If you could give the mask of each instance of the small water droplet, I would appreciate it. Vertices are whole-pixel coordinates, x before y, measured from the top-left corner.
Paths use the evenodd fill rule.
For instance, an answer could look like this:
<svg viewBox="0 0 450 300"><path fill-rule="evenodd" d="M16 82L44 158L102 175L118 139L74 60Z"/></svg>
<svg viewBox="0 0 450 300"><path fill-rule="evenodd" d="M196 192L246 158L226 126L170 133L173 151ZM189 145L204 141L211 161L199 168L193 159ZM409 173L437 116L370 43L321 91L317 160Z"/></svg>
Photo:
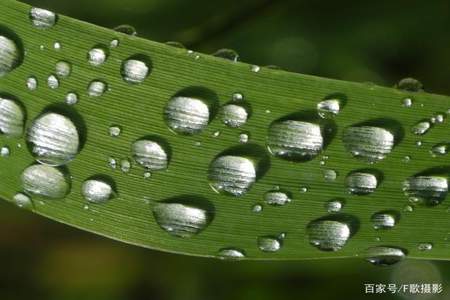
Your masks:
<svg viewBox="0 0 450 300"><path fill-rule="evenodd" d="M0 156L3 157L9 157L10 153L10 148L7 146L2 146L0 149Z"/></svg>
<svg viewBox="0 0 450 300"><path fill-rule="evenodd" d="M345 181L347 190L350 194L359 195L366 195L374 192L378 185L378 180L376 175L368 172L361 172L352 172L348 174Z"/></svg>
<svg viewBox="0 0 450 300"><path fill-rule="evenodd" d="M39 195L44 197L56 199L63 198L70 192L70 177L60 169L46 165L33 165L28 167L22 172L21 179L24 190L29 193Z"/></svg>
<svg viewBox="0 0 450 300"><path fill-rule="evenodd" d="M211 55L218 57L226 59L231 61L236 62L239 60L239 56L237 52L231 49L220 49Z"/></svg>
<svg viewBox="0 0 450 300"><path fill-rule="evenodd" d="M343 208L344 204L342 200L335 199L331 199L333 200L330 200L325 203L325 209L330 213L335 213L339 212Z"/></svg>
<svg viewBox="0 0 450 300"><path fill-rule="evenodd" d="M78 130L74 123L67 117L58 113L48 112L36 118L30 127L27 134L27 141L29 148L36 160L42 163L54 166L57 166L65 164L74 159L79 150L80 143Z"/></svg>
<svg viewBox="0 0 450 300"><path fill-rule="evenodd" d="M115 195L114 190L112 185L104 179L99 178L92 178L84 181L82 185L81 192L85 200L94 203L102 203L106 202L111 199Z"/></svg>
<svg viewBox="0 0 450 300"><path fill-rule="evenodd" d="M33 203L30 197L27 195L23 193L18 193L14 195L13 200L16 205L21 208L29 210L33 210Z"/></svg>
<svg viewBox="0 0 450 300"><path fill-rule="evenodd" d="M245 157L226 155L214 159L210 165L208 176L212 189L217 192L224 192L236 196L242 196L248 191L256 180L256 168L253 161Z"/></svg>
<svg viewBox="0 0 450 300"><path fill-rule="evenodd" d="M147 139L142 139L133 143L132 148L133 157L136 162L140 165L147 169L152 171L163 170L167 169L168 165L168 155L166 151L163 146L159 143L155 141Z"/></svg>
<svg viewBox="0 0 450 300"><path fill-rule="evenodd" d="M92 48L88 53L88 62L93 66L99 66L103 64L106 60L107 58L107 51L100 47L94 47L96 48Z"/></svg>
<svg viewBox="0 0 450 300"><path fill-rule="evenodd" d="M0 31L0 78L10 73L14 69L19 66L21 62L22 54L21 50L15 42L15 41L11 39L4 35Z"/></svg>
<svg viewBox="0 0 450 300"><path fill-rule="evenodd" d="M65 61L58 61L55 66L55 71L57 76L64 78L70 76L72 67L71 68L71 64Z"/></svg>
<svg viewBox="0 0 450 300"><path fill-rule="evenodd" d="M121 69L121 73L123 80L131 84L135 84L142 83L147 77L150 71L150 68L148 64L142 60L135 57L131 57L123 62Z"/></svg>
<svg viewBox="0 0 450 300"><path fill-rule="evenodd" d="M239 138L239 143L244 144L246 144L249 140L249 134L247 133L240 133Z"/></svg>
<svg viewBox="0 0 450 300"><path fill-rule="evenodd" d="M308 187L304 186L301 186L299 190L301 193L305 193L308 192Z"/></svg>
<svg viewBox="0 0 450 300"><path fill-rule="evenodd" d="M169 41L165 42L166 45L181 49L186 49L186 48L182 43L174 41Z"/></svg>
<svg viewBox="0 0 450 300"><path fill-rule="evenodd" d="M213 132L212 136L215 137L219 137L221 133L220 131L216 131L214 132Z"/></svg>
<svg viewBox="0 0 450 300"><path fill-rule="evenodd" d="M52 74L48 77L47 81L48 87L52 89L57 89L59 86L60 85L59 80L56 75Z"/></svg>
<svg viewBox="0 0 450 300"><path fill-rule="evenodd" d="M59 51L62 47L62 44L60 42L56 41L57 42L54 42L53 46L55 50Z"/></svg>
<svg viewBox="0 0 450 300"><path fill-rule="evenodd" d="M27 88L31 91L32 91L36 90L38 86L38 82L36 77L32 76L31 76L27 78L26 83Z"/></svg>
<svg viewBox="0 0 450 300"><path fill-rule="evenodd" d="M323 177L326 182L332 182L336 180L337 176L338 175L336 171L332 169L327 169L323 170Z"/></svg>
<svg viewBox="0 0 450 300"><path fill-rule="evenodd" d="M392 265L399 262L406 256L406 252L399 248L387 246L374 246L376 247L371 247L365 250L363 254L366 260L372 264L378 266L385 266Z"/></svg>
<svg viewBox="0 0 450 300"><path fill-rule="evenodd" d="M435 117L435 122L439 124L443 123L445 119L445 116L442 114L436 114Z"/></svg>
<svg viewBox="0 0 450 300"><path fill-rule="evenodd" d="M326 119L328 118L332 118L339 114L341 107L340 101L337 99L327 99L322 101L317 104L317 109L319 116Z"/></svg>
<svg viewBox="0 0 450 300"><path fill-rule="evenodd" d="M371 217L371 221L373 224L373 228L377 230L380 229L389 229L393 228L396 224L399 217L398 213L394 211L379 211L381 212L374 213Z"/></svg>
<svg viewBox="0 0 450 300"><path fill-rule="evenodd" d="M323 251L338 251L345 245L352 234L352 229L350 225L344 220L340 220L336 218L332 218L329 216L327 217L318 219L310 222L307 227L307 232L309 239L310 244Z"/></svg>
<svg viewBox="0 0 450 300"><path fill-rule="evenodd" d="M244 95L242 93L236 92L237 93L233 93L232 97L232 101L237 102L243 101L244 99Z"/></svg>
<svg viewBox="0 0 450 300"><path fill-rule="evenodd" d="M403 108L404 107L407 107L408 108L412 106L413 102L412 98L406 97L408 98L404 98L401 103L402 103Z"/></svg>
<svg viewBox="0 0 450 300"><path fill-rule="evenodd" d="M410 162L411 158L411 157L407 155L403 157L405 158L402 159L402 162L406 163Z"/></svg>
<svg viewBox="0 0 450 300"><path fill-rule="evenodd" d="M269 191L264 194L264 200L267 204L277 206L282 206L290 202L291 202L291 197L289 193L281 190L276 189L278 190L273 190Z"/></svg>
<svg viewBox="0 0 450 300"><path fill-rule="evenodd" d="M257 213L259 213L263 211L263 206L260 204L256 204L252 206L252 212Z"/></svg>
<svg viewBox="0 0 450 300"><path fill-rule="evenodd" d="M207 103L201 99L190 97L180 96L176 96L169 101L165 109L165 120L170 129L178 133L190 135L199 133L209 124L210 111Z"/></svg>
<svg viewBox="0 0 450 300"><path fill-rule="evenodd" d="M217 256L219 257L218 258L226 260L239 260L245 258L245 252L242 250L235 248L223 248L219 250Z"/></svg>
<svg viewBox="0 0 450 300"><path fill-rule="evenodd" d="M418 140L420 141L416 141L416 143L415 143L417 147L421 147L422 145L422 141Z"/></svg>
<svg viewBox="0 0 450 300"><path fill-rule="evenodd" d="M65 99L66 104L71 105L76 105L74 104L78 103L78 95L74 92L70 92L66 94Z"/></svg>
<svg viewBox="0 0 450 300"><path fill-rule="evenodd" d="M143 173L143 175L144 179L148 179L151 178L152 174L151 172L147 171Z"/></svg>
<svg viewBox="0 0 450 300"><path fill-rule="evenodd" d="M122 33L128 35L132 36L136 36L137 35L137 31L136 30L133 26L125 24L124 25L120 25L116 27L113 29L114 31Z"/></svg>
<svg viewBox="0 0 450 300"><path fill-rule="evenodd" d="M88 95L92 97L98 97L103 95L107 88L107 84L104 82L97 80L91 81L88 87Z"/></svg>
<svg viewBox="0 0 450 300"><path fill-rule="evenodd" d="M221 110L221 114L222 122L226 125L230 127L235 128L240 127L246 123L249 115L247 110L244 106L231 103L223 106Z"/></svg>
<svg viewBox="0 0 450 300"><path fill-rule="evenodd" d="M419 92L423 91L423 85L419 80L412 78L403 78L397 83L396 88L402 90L410 92Z"/></svg>
<svg viewBox="0 0 450 300"><path fill-rule="evenodd" d="M429 121L421 121L417 123L411 128L411 132L416 135L422 135L428 132L428 131L431 127L431 125Z"/></svg>
<svg viewBox="0 0 450 300"><path fill-rule="evenodd" d="M256 65L252 65L251 67L251 71L257 73L259 72L261 68L259 67L261 66Z"/></svg>
<svg viewBox="0 0 450 300"><path fill-rule="evenodd" d="M432 155L438 156L438 155L440 156L448 154L448 153L450 149L450 143L440 143L435 145L434 145L431 150Z"/></svg>
<svg viewBox="0 0 450 300"><path fill-rule="evenodd" d="M118 47L120 43L118 39L115 39L111 40L110 44L110 48L116 48Z"/></svg>
<svg viewBox="0 0 450 300"><path fill-rule="evenodd" d="M120 162L121 171L125 173L128 173L131 169L131 162L127 159L122 159Z"/></svg>
<svg viewBox="0 0 450 300"><path fill-rule="evenodd" d="M431 243L419 243L417 247L418 250L421 251L428 251L432 250L433 246L433 244Z"/></svg>
<svg viewBox="0 0 450 300"><path fill-rule="evenodd" d="M111 157L109 157L108 160L108 164L111 169L116 169L117 167L117 162L115 158Z"/></svg>
<svg viewBox="0 0 450 300"><path fill-rule="evenodd" d="M278 240L278 238L271 236L262 236L257 238L257 244L259 249L264 252L276 252L280 250L282 245L280 240Z"/></svg>
<svg viewBox="0 0 450 300"><path fill-rule="evenodd" d="M112 137L116 137L120 136L121 132L122 131L120 126L114 125L113 125L109 127L108 132L109 130L109 135Z"/></svg>
<svg viewBox="0 0 450 300"><path fill-rule="evenodd" d="M48 29L54 26L57 20L57 18L56 14L50 11L44 9L32 7L30 11L29 16L30 19L34 27L38 28L39 29Z"/></svg>
<svg viewBox="0 0 450 300"><path fill-rule="evenodd" d="M170 234L182 238L189 238L197 234L206 228L213 218L212 212L206 207L204 207L198 203L168 202L162 202L155 205L153 209L153 213L156 221L160 227Z"/></svg>
<svg viewBox="0 0 450 300"><path fill-rule="evenodd" d="M414 211L414 207L413 207L410 205L405 205L405 207L403 207L403 211L406 212L412 212Z"/></svg>
<svg viewBox="0 0 450 300"><path fill-rule="evenodd" d="M416 202L431 206L436 205L440 203L446 198L448 191L448 182L445 177L435 176L413 176L404 181L403 186L403 190L406 196L410 198L417 199Z"/></svg>
<svg viewBox="0 0 450 300"><path fill-rule="evenodd" d="M20 137L23 132L24 121L25 117L25 113L20 104L13 100L0 97L0 133L12 137Z"/></svg>

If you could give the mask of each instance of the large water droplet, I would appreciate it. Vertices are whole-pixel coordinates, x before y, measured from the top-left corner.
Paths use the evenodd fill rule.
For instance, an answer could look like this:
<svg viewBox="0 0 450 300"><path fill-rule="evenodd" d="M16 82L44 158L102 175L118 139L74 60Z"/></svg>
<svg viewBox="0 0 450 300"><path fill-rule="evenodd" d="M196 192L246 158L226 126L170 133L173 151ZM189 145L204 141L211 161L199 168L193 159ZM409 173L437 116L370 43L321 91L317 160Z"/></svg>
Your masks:
<svg viewBox="0 0 450 300"><path fill-rule="evenodd" d="M230 127L231 127L235 128L240 127L246 123L249 115L247 110L244 106L232 103L231 103L224 105L221 110L221 115L223 123Z"/></svg>
<svg viewBox="0 0 450 300"><path fill-rule="evenodd" d="M21 61L22 55L21 49L19 47L13 40L6 36L0 31L0 77L2 77L9 73L19 65Z"/></svg>
<svg viewBox="0 0 450 300"><path fill-rule="evenodd" d="M159 170L163 170L167 169L168 165L168 155L166 151L163 146L159 143L155 141L147 139L143 139L137 141L133 143L132 148L133 157L138 164L149 170L155 171Z"/></svg>
<svg viewBox="0 0 450 300"><path fill-rule="evenodd" d="M106 202L111 199L114 195L114 189L112 184L107 180L99 177L97 178L92 178L87 180L83 182L81 192L83 196L87 201L95 203L102 203Z"/></svg>
<svg viewBox="0 0 450 300"><path fill-rule="evenodd" d="M378 180L377 176L373 172L367 171L356 171L348 174L345 181L348 192L355 195L366 195L374 192L378 185Z"/></svg>
<svg viewBox="0 0 450 300"><path fill-rule="evenodd" d="M426 175L420 176L420 175L411 177L404 181L403 186L403 190L407 197L418 200L413 202L415 202L433 206L438 204L442 202L446 197L448 192L448 181L446 177Z"/></svg>
<svg viewBox="0 0 450 300"><path fill-rule="evenodd" d="M230 60L234 62L236 62L239 60L239 56L237 52L231 49L220 49L211 55Z"/></svg>
<svg viewBox="0 0 450 300"><path fill-rule="evenodd" d="M313 123L293 120L289 120L285 121L278 121L272 124L269 129L267 144L270 153L278 157L290 160L299 161L310 160L319 154L323 147L324 140L322 136L321 129L319 125Z"/></svg>
<svg viewBox="0 0 450 300"><path fill-rule="evenodd" d="M394 135L389 131L381 127L367 126L352 126L345 128L343 136L343 142L346 149L355 157L360 158L369 162L375 162L384 159L392 150L394 146Z"/></svg>
<svg viewBox="0 0 450 300"><path fill-rule="evenodd" d="M374 213L371 217L371 221L373 224L374 229L389 229L393 228L396 224L399 217L398 213L394 211L379 211L381 212Z"/></svg>
<svg viewBox="0 0 450 300"><path fill-rule="evenodd" d="M259 249L264 252L276 252L280 250L282 245L280 240L278 238L270 236L262 236L257 238L257 244Z"/></svg>
<svg viewBox="0 0 450 300"><path fill-rule="evenodd" d="M399 262L406 256L406 252L402 249L394 247L386 246L377 246L368 248L364 253L366 260L374 265L381 266L385 266L392 265Z"/></svg>
<svg viewBox="0 0 450 300"><path fill-rule="evenodd" d="M31 165L22 172L21 178L23 189L29 193L38 195L49 198L56 199L63 198L70 192L70 177L63 171L61 169L45 165Z"/></svg>
<svg viewBox="0 0 450 300"><path fill-rule="evenodd" d="M57 166L65 164L74 159L79 150L80 142L79 133L77 128L73 122L66 116L52 112L47 112L35 119L29 129L28 128L27 140L30 150L35 157L37 161L48 165Z"/></svg>
<svg viewBox="0 0 450 300"><path fill-rule="evenodd" d="M150 70L150 65L147 58L140 58L140 56L133 56L123 62L121 69L121 73L123 80L129 83L134 84L142 83L146 79L149 74Z"/></svg>
<svg viewBox="0 0 450 300"><path fill-rule="evenodd" d="M352 230L353 228L350 222L354 222L353 218L347 217L343 217L341 220L341 216L335 215L338 217L332 217L330 216L323 218L318 219L310 222L307 227L307 232L309 239L310 244L316 247L320 250L325 251L337 251L341 249L347 242L350 237L353 233Z"/></svg>
<svg viewBox="0 0 450 300"><path fill-rule="evenodd" d="M168 103L165 109L165 120L170 129L178 133L190 135L199 133L208 125L210 116L210 111L206 102L201 99L197 98L182 96L174 96Z"/></svg>
<svg viewBox="0 0 450 300"><path fill-rule="evenodd" d="M19 103L13 100L0 97L0 133L12 137L20 137L23 132L23 128L25 119L25 115L24 111Z"/></svg>
<svg viewBox="0 0 450 300"><path fill-rule="evenodd" d="M91 82L90 83L88 87L88 95L92 97L98 97L103 95L107 88L107 84L104 82L99 80L95 80Z"/></svg>
<svg viewBox="0 0 450 300"><path fill-rule="evenodd" d="M217 255L220 259L229 260L239 260L245 258L245 254L244 251L236 248L223 248L219 250Z"/></svg>
<svg viewBox="0 0 450 300"><path fill-rule="evenodd" d="M332 118L337 115L339 114L341 108L341 104L339 100L337 99L327 99L322 101L317 104L317 110L320 117L325 118Z"/></svg>
<svg viewBox="0 0 450 300"><path fill-rule="evenodd" d="M254 163L251 159L244 157L229 155L221 156L213 160L209 167L208 177L210 182L210 186L217 192L224 192L236 196L242 196L248 191L256 180L256 167Z"/></svg>
<svg viewBox="0 0 450 300"><path fill-rule="evenodd" d="M55 66L55 71L57 76L64 78L70 76L72 67L71 64L65 61L58 61Z"/></svg>
<svg viewBox="0 0 450 300"><path fill-rule="evenodd" d="M103 64L106 60L107 58L107 54L106 50L102 47L93 47L88 53L88 62L93 66L99 66Z"/></svg>
<svg viewBox="0 0 450 300"><path fill-rule="evenodd" d="M46 29L50 28L54 26L57 20L56 14L50 11L44 9L38 8L33 8L35 7L31 8L29 16L31 21L33 25L34 26L39 29Z"/></svg>
<svg viewBox="0 0 450 300"><path fill-rule="evenodd" d="M281 190L271 190L273 191L266 192L264 196L264 200L267 204L277 206L282 206L290 202L291 202L291 198L289 194L288 193Z"/></svg>
<svg viewBox="0 0 450 300"><path fill-rule="evenodd" d="M423 85L419 80L412 78L403 78L397 83L396 88L398 89L407 91L412 92L418 92L423 91Z"/></svg>
<svg viewBox="0 0 450 300"><path fill-rule="evenodd" d="M188 238L194 236L207 227L213 218L212 209L207 207L212 205L209 203L203 205L199 202L193 201L181 202L175 201L177 202L161 202L155 205L153 209L153 213L156 221L160 227L172 235L184 238Z"/></svg>

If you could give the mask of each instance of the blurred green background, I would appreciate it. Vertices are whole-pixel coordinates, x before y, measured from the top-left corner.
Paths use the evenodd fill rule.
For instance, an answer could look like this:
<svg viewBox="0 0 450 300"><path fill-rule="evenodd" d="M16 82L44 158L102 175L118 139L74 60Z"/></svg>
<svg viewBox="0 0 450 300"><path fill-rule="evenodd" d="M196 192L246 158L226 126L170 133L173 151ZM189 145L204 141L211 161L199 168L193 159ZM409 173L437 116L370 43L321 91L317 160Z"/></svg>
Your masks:
<svg viewBox="0 0 450 300"><path fill-rule="evenodd" d="M112 28L122 24L134 25L140 36L161 42L178 41L199 52L211 53L220 48L233 48L240 54L242 61L262 65L277 65L286 70L346 80L374 83L391 86L402 77L411 76L422 80L427 91L449 95L448 73L450 62L450 1L365 1L262 0L126 0L25 0L27 3L99 25ZM407 260L395 266L384 268L378 268L356 259L294 262L226 262L162 253L126 245L71 228L18 209L0 201L0 255L2 262L0 277L0 299L91 299L95 300L150 299L231 299L235 300L298 299L450 299L450 263ZM364 283L441 283L445 292L439 295L384 294L366 295Z"/></svg>

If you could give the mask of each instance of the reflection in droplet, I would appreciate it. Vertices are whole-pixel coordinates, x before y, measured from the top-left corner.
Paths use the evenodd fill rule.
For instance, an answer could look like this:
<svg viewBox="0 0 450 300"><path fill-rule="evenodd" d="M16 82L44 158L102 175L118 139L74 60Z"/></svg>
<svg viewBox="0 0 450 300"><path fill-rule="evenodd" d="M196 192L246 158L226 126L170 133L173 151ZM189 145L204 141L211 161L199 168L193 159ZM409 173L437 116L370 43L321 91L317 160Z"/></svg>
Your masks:
<svg viewBox="0 0 450 300"><path fill-rule="evenodd" d="M21 177L22 185L25 191L31 194L39 195L48 198L58 199L63 198L70 192L70 178L58 168L45 165L33 165L23 170Z"/></svg>

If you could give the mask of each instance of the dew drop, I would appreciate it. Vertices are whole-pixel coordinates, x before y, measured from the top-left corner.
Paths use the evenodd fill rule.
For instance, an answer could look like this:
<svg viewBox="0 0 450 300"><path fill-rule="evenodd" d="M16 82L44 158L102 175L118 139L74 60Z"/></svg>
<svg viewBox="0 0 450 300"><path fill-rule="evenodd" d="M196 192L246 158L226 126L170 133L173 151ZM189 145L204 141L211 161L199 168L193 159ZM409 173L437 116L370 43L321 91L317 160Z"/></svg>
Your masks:
<svg viewBox="0 0 450 300"><path fill-rule="evenodd" d="M149 73L150 69L149 65L144 61L133 58L129 58L123 62L121 69L121 73L123 80L131 84L135 84L142 83L147 77Z"/></svg>
<svg viewBox="0 0 450 300"><path fill-rule="evenodd" d="M377 230L380 229L389 229L393 228L396 224L399 217L399 213L392 211L379 211L381 212L374 213L371 217L371 221L373 225L373 228Z"/></svg>
<svg viewBox="0 0 450 300"><path fill-rule="evenodd" d="M240 127L246 123L249 115L247 109L243 106L231 103L227 104L222 107L221 112L222 122L226 125L233 128L237 128Z"/></svg>
<svg viewBox="0 0 450 300"><path fill-rule="evenodd" d="M180 96L176 96L169 101L165 109L165 120L170 129L178 133L189 135L198 134L209 124L210 113L208 105L201 99L190 97Z"/></svg>
<svg viewBox="0 0 450 300"><path fill-rule="evenodd" d="M337 99L329 99L321 101L317 105L317 111L320 117L325 119L332 118L339 114L341 107L340 101Z"/></svg>
<svg viewBox="0 0 450 300"><path fill-rule="evenodd" d="M66 77L70 76L72 67L71 64L65 61L58 61L55 66L55 69L56 75L62 78L66 78Z"/></svg>
<svg viewBox="0 0 450 300"><path fill-rule="evenodd" d="M32 91L36 90L38 86L38 82L36 77L32 76L31 76L27 78L26 83L26 87L31 91Z"/></svg>
<svg viewBox="0 0 450 300"><path fill-rule="evenodd" d="M186 48L182 43L174 41L169 41L164 43L166 44L166 45L181 49L186 49Z"/></svg>
<svg viewBox="0 0 450 300"><path fill-rule="evenodd" d="M352 234L351 227L347 222L327 217L319 219L310 222L307 227L307 233L309 237L309 243L317 248L322 251L338 251L345 245Z"/></svg>
<svg viewBox="0 0 450 300"><path fill-rule="evenodd" d="M407 107L408 108L412 106L413 102L413 100L411 98L407 97L408 98L404 98L401 103L402 103L403 108L404 107Z"/></svg>
<svg viewBox="0 0 450 300"><path fill-rule="evenodd" d="M281 190L273 190L266 192L264 195L264 200L267 204L275 206L282 206L290 202L291 202L291 197L288 193Z"/></svg>
<svg viewBox="0 0 450 300"><path fill-rule="evenodd" d="M107 55L106 51L103 48L97 47L93 48L88 52L88 62L93 66L99 66L103 64L106 60L107 59Z"/></svg>
<svg viewBox="0 0 450 300"><path fill-rule="evenodd" d="M108 160L108 166L112 169L116 169L117 167L117 162L115 158L111 157L109 157Z"/></svg>
<svg viewBox="0 0 450 300"><path fill-rule="evenodd" d="M114 191L113 187L110 183L103 179L97 178L92 178L83 182L81 192L85 200L94 203L102 203L106 202L111 199L114 195Z"/></svg>
<svg viewBox="0 0 450 300"><path fill-rule="evenodd" d="M120 162L120 167L122 172L124 173L128 173L131 169L131 162L127 159L122 159Z"/></svg>
<svg viewBox="0 0 450 300"><path fill-rule="evenodd" d="M21 179L24 190L29 193L39 195L48 198L56 199L63 198L69 193L71 184L69 176L60 169L46 165L33 165L28 167L22 172Z"/></svg>
<svg viewBox="0 0 450 300"><path fill-rule="evenodd" d="M448 182L445 177L435 176L413 176L404 181L403 186L403 191L407 197L417 199L417 203L422 203L426 205L436 205L442 202L446 198L448 191Z"/></svg>
<svg viewBox="0 0 450 300"><path fill-rule="evenodd" d="M22 52L16 43L11 39L5 36L0 31L0 77L5 76L18 66L21 62Z"/></svg>
<svg viewBox="0 0 450 300"><path fill-rule="evenodd" d="M417 247L418 250L421 251L429 251L433 249L433 244L431 243L419 243Z"/></svg>
<svg viewBox="0 0 450 300"><path fill-rule="evenodd" d="M256 65L252 65L250 69L251 69L252 72L257 73L259 72L261 68L259 67L261 66Z"/></svg>
<svg viewBox="0 0 450 300"><path fill-rule="evenodd" d="M13 200L16 205L21 208L28 210L33 210L33 203L30 197L27 195L23 193L18 193L13 196Z"/></svg>
<svg viewBox="0 0 450 300"><path fill-rule="evenodd" d="M236 196L243 196L251 187L256 180L256 168L253 161L245 157L229 155L221 156L212 161L209 167L208 179L213 190L217 192L224 192Z"/></svg>
<svg viewBox="0 0 450 300"><path fill-rule="evenodd" d="M257 238L257 245L260 250L264 252L276 252L280 250L282 245L280 240L278 238L270 236L262 236Z"/></svg>
<svg viewBox="0 0 450 300"><path fill-rule="evenodd" d="M112 137L116 137L120 136L121 132L122 131L120 126L114 125L113 125L109 127L108 132L109 130L109 135Z"/></svg>
<svg viewBox="0 0 450 300"><path fill-rule="evenodd" d="M231 49L220 49L211 55L218 57L226 59L231 61L236 62L239 60L239 56L237 52Z"/></svg>
<svg viewBox="0 0 450 300"><path fill-rule="evenodd" d="M111 40L110 44L110 48L116 48L118 47L120 43L118 39L115 39Z"/></svg>
<svg viewBox="0 0 450 300"><path fill-rule="evenodd" d="M252 212L257 213L259 213L263 211L263 206L260 204L256 204L252 206Z"/></svg>
<svg viewBox="0 0 450 300"><path fill-rule="evenodd" d="M431 127L431 125L429 121L421 121L417 123L411 128L411 132L416 135L423 135L428 132L428 131Z"/></svg>
<svg viewBox="0 0 450 300"><path fill-rule="evenodd" d="M323 147L323 139L320 126L316 124L302 121L286 120L288 121L279 121L272 124L269 129L267 144L269 152L274 156L289 160L299 161L310 160L319 154Z"/></svg>
<svg viewBox="0 0 450 300"><path fill-rule="evenodd" d="M57 20L57 18L56 14L50 11L44 9L32 7L30 11L29 17L34 27L38 28L39 29L48 29L54 26Z"/></svg>
<svg viewBox="0 0 450 300"><path fill-rule="evenodd" d="M51 112L42 115L35 119L28 130L27 137L27 141L30 150L37 161L44 164L55 166L63 165L74 159L79 150L80 143L78 129L70 119L63 115Z"/></svg>
<svg viewBox="0 0 450 300"><path fill-rule="evenodd" d="M71 105L76 105L74 104L78 103L78 95L74 92L70 92L66 94L65 99L66 104Z"/></svg>
<svg viewBox="0 0 450 300"><path fill-rule="evenodd" d="M331 200L326 202L325 205L325 209L330 213L335 213L340 212L344 205L343 201L335 199L333 199Z"/></svg>
<svg viewBox="0 0 450 300"><path fill-rule="evenodd" d="M57 42L54 42L53 46L55 50L59 51L62 47L62 44L60 42L56 41Z"/></svg>
<svg viewBox="0 0 450 300"><path fill-rule="evenodd" d="M104 82L97 80L91 81L88 87L88 95L92 97L98 97L103 95L107 88L107 84Z"/></svg>
<svg viewBox="0 0 450 300"><path fill-rule="evenodd" d="M246 144L249 140L249 134L247 133L240 133L239 138L239 143L244 144Z"/></svg>
<svg viewBox="0 0 450 300"><path fill-rule="evenodd" d="M219 250L217 255L218 257L219 258L225 260L239 260L245 258L245 252L242 250L235 248L223 248Z"/></svg>
<svg viewBox="0 0 450 300"><path fill-rule="evenodd" d="M133 26L125 24L124 25L120 25L116 27L113 29L114 31L122 33L128 35L132 36L136 36L137 35L137 31L136 30Z"/></svg>
<svg viewBox="0 0 450 300"><path fill-rule="evenodd" d="M242 93L236 92L237 93L233 93L232 97L232 101L237 102L243 101L244 99L244 95Z"/></svg>
<svg viewBox="0 0 450 300"><path fill-rule="evenodd" d="M7 146L2 146L0 149L0 156L3 157L9 157L10 155L10 148Z"/></svg>
<svg viewBox="0 0 450 300"><path fill-rule="evenodd" d="M378 266L387 266L392 265L399 262L406 256L406 252L399 248L387 246L374 246L376 247L371 247L365 250L363 254L366 260L372 264Z"/></svg>
<svg viewBox="0 0 450 300"><path fill-rule="evenodd" d="M347 189L350 194L359 195L366 195L374 192L378 185L378 180L376 175L368 172L361 172L352 172L348 174L345 181Z"/></svg>
<svg viewBox="0 0 450 300"><path fill-rule="evenodd" d="M48 87L52 89L56 89L58 88L60 84L59 79L55 76L57 75L52 74L48 77L47 81Z"/></svg>
<svg viewBox="0 0 450 300"><path fill-rule="evenodd" d="M434 145L431 150L431 153L436 156L440 156L448 154L448 153L450 149L450 143L441 143Z"/></svg>
<svg viewBox="0 0 450 300"><path fill-rule="evenodd" d="M327 169L323 170L323 177L326 182L332 182L336 180L337 176L337 172L335 170L331 169Z"/></svg>
<svg viewBox="0 0 450 300"><path fill-rule="evenodd" d="M25 118L25 113L20 104L13 100L0 97L0 133L10 137L19 137L22 135Z"/></svg>
<svg viewBox="0 0 450 300"><path fill-rule="evenodd" d="M132 151L134 160L140 165L147 169L152 171L163 170L167 169L168 165L168 155L163 146L159 143L155 141L147 139L142 139L137 141L132 144Z"/></svg>
<svg viewBox="0 0 450 300"><path fill-rule="evenodd" d="M419 80L412 78L405 78L403 79L402 79L397 83L396 88L402 90L412 92L419 92L423 91L423 85Z"/></svg>

